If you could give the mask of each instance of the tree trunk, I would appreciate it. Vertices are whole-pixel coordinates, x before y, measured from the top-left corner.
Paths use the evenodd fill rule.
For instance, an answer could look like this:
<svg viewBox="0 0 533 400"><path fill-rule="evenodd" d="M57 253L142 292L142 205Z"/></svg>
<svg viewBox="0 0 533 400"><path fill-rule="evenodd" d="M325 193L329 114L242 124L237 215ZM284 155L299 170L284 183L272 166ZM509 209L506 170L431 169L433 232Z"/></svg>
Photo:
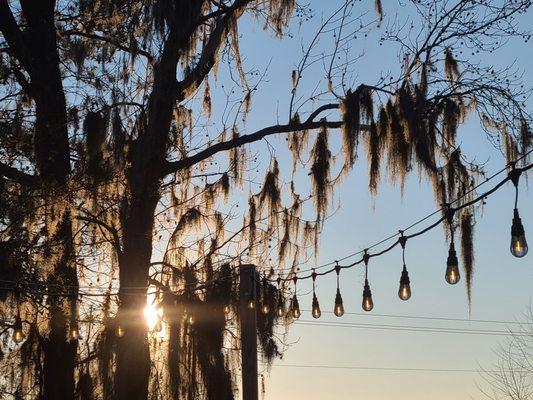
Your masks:
<svg viewBox="0 0 533 400"><path fill-rule="evenodd" d="M147 286L152 252L152 233L155 209L159 198L157 190L152 191L148 189L144 194L138 193L133 196L124 222L123 239L124 246L123 253L119 259L119 279L121 288L129 288L121 291L118 318L118 322L125 328L125 335L117 340L117 357L115 391L117 400L146 400L148 396L148 388L150 373L150 356L147 335L147 326L143 311L146 306L146 290L141 289ZM134 291L130 288L140 288Z"/></svg>
<svg viewBox="0 0 533 400"><path fill-rule="evenodd" d="M68 137L66 102L59 65L54 14L55 0L30 1L21 0L21 7L27 24L25 35L24 64L31 78L30 91L36 105L36 118L34 147L37 167L43 186L43 198L48 203L53 202L64 193L70 171L70 153ZM68 298L47 298L50 311L49 321L50 331L43 344L44 359L43 376L43 400L70 400L74 398L75 386L74 374L77 349L77 342L67 342L66 335L69 318L69 303L77 300L77 276L73 256L72 229L70 210L60 207L61 224L55 232L49 232L47 239L53 246L55 254L59 254L59 259L49 279L50 283L68 286L72 292Z"/></svg>

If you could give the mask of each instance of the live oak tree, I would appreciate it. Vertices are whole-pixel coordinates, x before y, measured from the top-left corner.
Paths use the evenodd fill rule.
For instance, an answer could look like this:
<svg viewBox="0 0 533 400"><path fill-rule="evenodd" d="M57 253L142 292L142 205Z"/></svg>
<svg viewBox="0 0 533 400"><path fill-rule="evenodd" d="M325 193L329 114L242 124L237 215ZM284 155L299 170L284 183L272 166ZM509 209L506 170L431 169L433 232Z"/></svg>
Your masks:
<svg viewBox="0 0 533 400"><path fill-rule="evenodd" d="M458 147L458 130L468 115L477 115L489 142L501 149L509 162L532 147L531 118L521 101L527 93L513 73L474 61L474 54L495 52L510 39L530 40L530 34L519 26L519 16L530 8L531 1L413 1L413 19L405 24L387 18L381 2L376 0L374 16L367 15L368 4L344 0L320 25L315 37L309 38L295 69L286 73L293 83L288 89L287 108L275 124L249 132L247 118L254 115L254 100L269 72L246 65L240 46L239 22L247 18L282 40L291 35L291 21L305 24L317 12L292 0L162 0L147 2L131 0L15 1L0 0L0 79L2 104L0 122L1 227L2 331L2 395L17 398L69 399L234 398L237 379L238 314L225 316L223 306L238 301L234 268L242 259L263 267L265 273L292 277L301 261L317 250L319 234L327 218L334 188L358 161L358 149L362 146L369 166L369 192L377 193L383 167L391 181L403 187L408 172L415 170L431 182L439 205L459 197L465 203L475 194L470 189L485 171ZM398 75L384 73L374 82L356 82L358 37L376 29L381 36L377 42L395 44L403 65ZM469 297L473 270L473 228L476 211L472 207L461 210L455 223L461 232L462 253ZM293 159L292 174L285 174L273 151L266 166L253 152L255 144L275 135L285 137ZM260 315L258 334L262 355L268 364L283 350L274 332L277 317ZM148 299L162 309L163 318L148 335L143 311ZM307 95L302 77L318 63L325 65L322 81ZM9 339L16 314L22 317L27 340L18 347ZM276 300L276 286L260 281L259 290L273 306ZM245 188L260 167L266 171L258 191ZM295 175L307 171L311 190L297 188ZM68 332L78 326L83 338L69 341ZM225 105L214 126L215 99ZM248 196L246 209L236 207L238 196ZM127 334L116 339L112 328L120 326ZM335 157L336 143L341 143L342 162Z"/></svg>

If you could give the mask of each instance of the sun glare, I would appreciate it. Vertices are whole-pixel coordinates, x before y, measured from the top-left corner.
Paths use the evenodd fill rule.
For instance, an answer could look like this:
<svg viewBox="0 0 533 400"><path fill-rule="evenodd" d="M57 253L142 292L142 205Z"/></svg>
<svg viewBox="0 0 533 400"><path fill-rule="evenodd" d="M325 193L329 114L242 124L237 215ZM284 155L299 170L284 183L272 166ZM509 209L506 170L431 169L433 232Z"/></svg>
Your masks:
<svg viewBox="0 0 533 400"><path fill-rule="evenodd" d="M163 313L162 308L158 308L156 305L151 302L149 302L144 310L144 314L148 328L151 331L157 334L157 336L163 337L166 335L165 328L165 324L162 323Z"/></svg>

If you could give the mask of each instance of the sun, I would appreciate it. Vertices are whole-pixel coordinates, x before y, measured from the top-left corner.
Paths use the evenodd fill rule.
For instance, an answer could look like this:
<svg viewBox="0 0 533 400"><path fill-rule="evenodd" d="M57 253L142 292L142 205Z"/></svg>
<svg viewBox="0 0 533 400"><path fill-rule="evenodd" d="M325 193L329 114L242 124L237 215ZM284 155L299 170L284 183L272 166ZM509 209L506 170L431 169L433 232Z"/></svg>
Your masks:
<svg viewBox="0 0 533 400"><path fill-rule="evenodd" d="M163 309L157 306L152 302L148 302L143 312L149 330L158 335L156 336L162 337L166 336L165 328L165 324L163 322Z"/></svg>

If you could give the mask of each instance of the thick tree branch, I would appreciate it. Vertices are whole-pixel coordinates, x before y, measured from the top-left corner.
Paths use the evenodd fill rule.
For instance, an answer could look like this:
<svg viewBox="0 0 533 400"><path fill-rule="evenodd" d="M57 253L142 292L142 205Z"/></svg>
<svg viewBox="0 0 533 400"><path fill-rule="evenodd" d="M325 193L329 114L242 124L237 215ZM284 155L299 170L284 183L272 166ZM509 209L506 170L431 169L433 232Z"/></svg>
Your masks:
<svg viewBox="0 0 533 400"><path fill-rule="evenodd" d="M299 123L295 122L291 122L287 124L270 126L259 130L251 134L240 136L236 138L222 142L217 143L193 155L174 162L166 162L163 168L164 175L170 174L189 167L198 163L220 152L227 151L239 147L243 145L261 140L268 136L281 133L287 133L319 128L324 126L328 128L339 128L343 125L343 121L328 121L324 119L317 121L312 120L324 110L339 108L337 104L327 104L319 108L312 113L306 121ZM363 126L362 129L368 128Z"/></svg>
<svg viewBox="0 0 533 400"><path fill-rule="evenodd" d="M19 28L10 8L7 0L0 0L0 30L9 46L13 51L15 56L28 72L31 70L31 63L26 44L24 40L23 32Z"/></svg>
<svg viewBox="0 0 533 400"><path fill-rule="evenodd" d="M244 8L251 0L238 0L230 7L224 8L224 15L218 18L216 25L203 49L199 60L196 65L185 78L177 83L177 101L183 101L197 89L211 70L215 63L215 59L221 45L227 35L228 29L232 19L237 18L244 12Z"/></svg>

